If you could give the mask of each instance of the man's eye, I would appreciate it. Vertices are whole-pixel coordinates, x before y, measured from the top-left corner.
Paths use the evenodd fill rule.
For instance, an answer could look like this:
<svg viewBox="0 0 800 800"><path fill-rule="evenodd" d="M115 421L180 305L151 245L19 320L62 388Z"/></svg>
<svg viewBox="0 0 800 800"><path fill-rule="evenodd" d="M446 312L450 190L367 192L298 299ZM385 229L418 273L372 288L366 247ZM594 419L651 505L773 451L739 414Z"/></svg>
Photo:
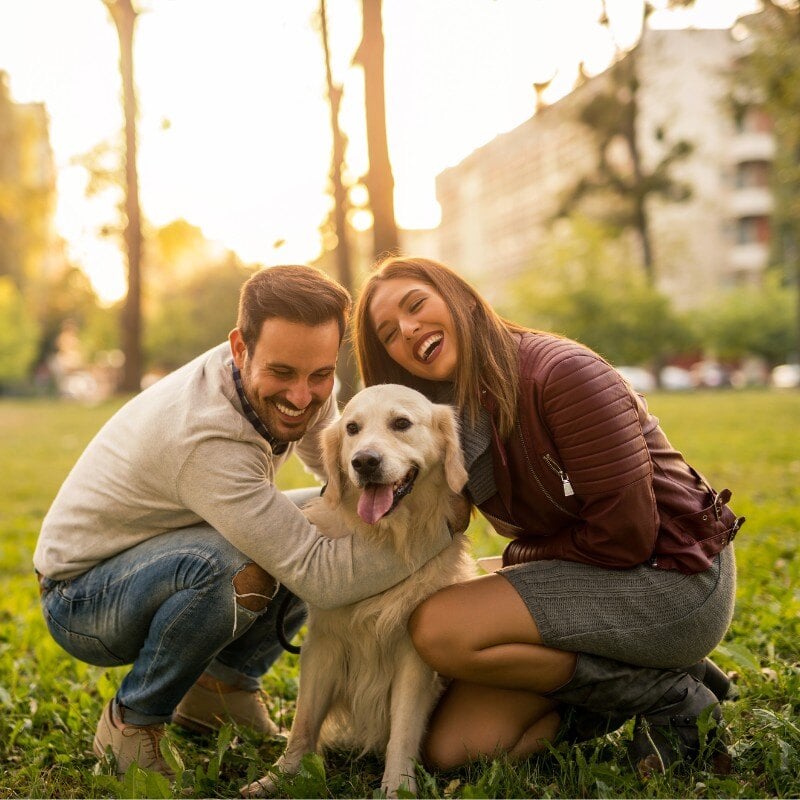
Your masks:
<svg viewBox="0 0 800 800"><path fill-rule="evenodd" d="M351 422L346 424L346 430L347 434L351 436L355 435L359 432L359 428L358 424L354 422Z"/></svg>
<svg viewBox="0 0 800 800"><path fill-rule="evenodd" d="M412 422L408 419L403 417L398 417L393 420L391 424L393 430L403 431L408 429L412 426Z"/></svg>

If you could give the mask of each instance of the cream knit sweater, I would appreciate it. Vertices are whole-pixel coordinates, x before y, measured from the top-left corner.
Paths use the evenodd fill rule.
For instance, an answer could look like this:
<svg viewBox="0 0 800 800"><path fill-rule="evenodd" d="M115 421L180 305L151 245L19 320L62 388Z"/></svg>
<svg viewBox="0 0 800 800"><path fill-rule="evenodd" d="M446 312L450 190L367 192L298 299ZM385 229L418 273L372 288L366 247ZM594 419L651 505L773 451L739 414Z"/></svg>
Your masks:
<svg viewBox="0 0 800 800"><path fill-rule="evenodd" d="M230 348L226 342L202 355L133 398L110 419L90 443L63 484L45 518L34 555L34 566L40 573L56 580L68 579L91 569L94 565L152 537L205 522L300 597L315 606L330 608L350 604L391 587L439 552L451 539L446 529L408 564L383 545L350 537L328 539L304 518L297 507L273 486L276 471L294 451L314 475L324 480L318 438L321 430L338 415L333 398L318 412L302 440L277 457L243 414L232 378Z"/></svg>

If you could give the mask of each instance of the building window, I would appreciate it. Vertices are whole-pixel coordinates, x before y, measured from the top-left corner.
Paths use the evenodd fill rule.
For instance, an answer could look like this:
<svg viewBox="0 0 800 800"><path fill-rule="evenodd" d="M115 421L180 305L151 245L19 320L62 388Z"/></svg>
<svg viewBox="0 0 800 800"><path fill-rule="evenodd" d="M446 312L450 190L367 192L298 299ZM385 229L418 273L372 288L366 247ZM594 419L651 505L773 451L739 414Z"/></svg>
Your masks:
<svg viewBox="0 0 800 800"><path fill-rule="evenodd" d="M735 187L740 188L765 187L769 186L770 180L770 164L766 161L748 161L737 164L736 168Z"/></svg>
<svg viewBox="0 0 800 800"><path fill-rule="evenodd" d="M773 124L771 119L764 109L757 106L750 106L741 110L736 117L736 128L739 133L771 133L773 129Z"/></svg>
<svg viewBox="0 0 800 800"><path fill-rule="evenodd" d="M769 218L765 216L752 216L738 219L736 225L736 236L737 244L741 245L758 243L759 244L765 244L769 242L770 234L770 225Z"/></svg>

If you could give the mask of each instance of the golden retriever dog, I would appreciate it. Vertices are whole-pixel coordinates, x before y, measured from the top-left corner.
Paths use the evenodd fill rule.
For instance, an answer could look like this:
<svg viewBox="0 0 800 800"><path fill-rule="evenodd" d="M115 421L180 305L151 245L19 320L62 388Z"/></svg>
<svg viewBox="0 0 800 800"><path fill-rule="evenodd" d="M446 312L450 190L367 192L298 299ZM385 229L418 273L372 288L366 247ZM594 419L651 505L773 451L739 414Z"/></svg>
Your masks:
<svg viewBox="0 0 800 800"><path fill-rule="evenodd" d="M276 776L297 774L303 755L333 745L386 754L381 790L394 797L401 786L416 793L415 766L428 719L443 688L443 682L417 655L407 631L408 616L421 602L442 587L474 577L475 571L463 533L455 533L451 544L416 572L383 593L345 607L329 610L310 607L306 634L300 658L300 688L295 717L285 752L270 774L241 790L245 797L267 796L276 790ZM329 537L360 536L389 544L401 554L411 554L420 543L456 520L455 500L466 479L454 415L450 406L433 404L413 389L387 383L362 390L346 405L341 418L323 433L323 453L329 480L325 494L304 507L307 518Z"/></svg>

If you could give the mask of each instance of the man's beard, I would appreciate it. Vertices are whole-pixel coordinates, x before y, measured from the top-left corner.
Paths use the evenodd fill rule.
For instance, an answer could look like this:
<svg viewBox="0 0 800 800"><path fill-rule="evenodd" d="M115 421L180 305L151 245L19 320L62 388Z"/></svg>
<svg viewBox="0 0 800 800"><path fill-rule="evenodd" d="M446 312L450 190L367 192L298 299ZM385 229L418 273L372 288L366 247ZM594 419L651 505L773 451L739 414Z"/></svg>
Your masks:
<svg viewBox="0 0 800 800"><path fill-rule="evenodd" d="M254 390L248 372L249 365L245 362L240 372L244 394L256 414L276 441L283 442L291 442L299 440L306 432L308 424L319 404L313 400L307 414L303 419L303 423L295 426L290 426L283 422L271 398L264 399ZM277 395L273 395L282 405L295 409L292 404Z"/></svg>

